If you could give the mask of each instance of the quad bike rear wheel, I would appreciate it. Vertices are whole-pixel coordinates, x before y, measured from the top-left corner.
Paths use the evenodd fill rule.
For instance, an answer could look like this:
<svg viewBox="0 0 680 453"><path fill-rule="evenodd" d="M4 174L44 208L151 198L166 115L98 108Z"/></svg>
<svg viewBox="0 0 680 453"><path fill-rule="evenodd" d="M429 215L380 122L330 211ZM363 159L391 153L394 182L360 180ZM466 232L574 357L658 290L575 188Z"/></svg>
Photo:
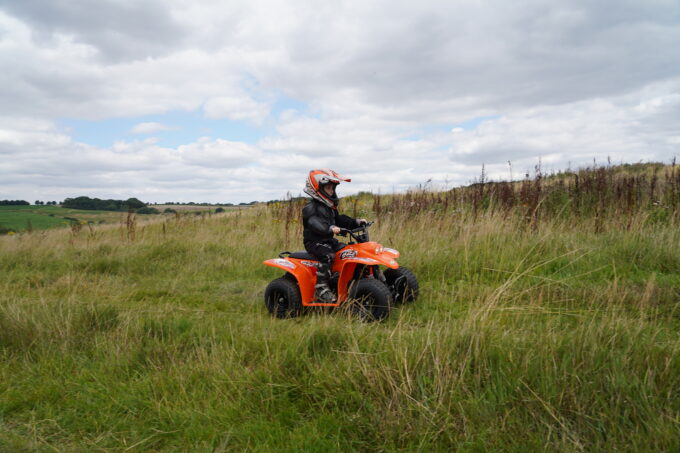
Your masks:
<svg viewBox="0 0 680 453"><path fill-rule="evenodd" d="M407 268L403 266L395 269L388 269L384 271L385 280L393 295L395 304L398 304L414 302L417 298L419 294L419 285L416 276Z"/></svg>
<svg viewBox="0 0 680 453"><path fill-rule="evenodd" d="M386 319L389 315L392 304L392 295L389 288L382 282L376 279L370 278L366 278L358 281L351 292L351 308L352 312L358 315L363 321L380 321Z"/></svg>
<svg viewBox="0 0 680 453"><path fill-rule="evenodd" d="M302 301L298 284L293 279L283 277L271 281L265 290L264 297L265 304L269 312L277 318L290 318L299 316L302 312Z"/></svg>

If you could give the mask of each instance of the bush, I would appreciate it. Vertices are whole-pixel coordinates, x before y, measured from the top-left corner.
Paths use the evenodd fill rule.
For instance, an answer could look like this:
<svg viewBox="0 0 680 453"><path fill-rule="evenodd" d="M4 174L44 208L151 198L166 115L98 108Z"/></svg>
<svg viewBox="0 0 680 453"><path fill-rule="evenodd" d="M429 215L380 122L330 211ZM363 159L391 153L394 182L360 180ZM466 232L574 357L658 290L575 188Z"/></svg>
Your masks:
<svg viewBox="0 0 680 453"><path fill-rule="evenodd" d="M139 214L160 214L160 212L158 209L151 207L143 207L141 208L136 210L136 213Z"/></svg>

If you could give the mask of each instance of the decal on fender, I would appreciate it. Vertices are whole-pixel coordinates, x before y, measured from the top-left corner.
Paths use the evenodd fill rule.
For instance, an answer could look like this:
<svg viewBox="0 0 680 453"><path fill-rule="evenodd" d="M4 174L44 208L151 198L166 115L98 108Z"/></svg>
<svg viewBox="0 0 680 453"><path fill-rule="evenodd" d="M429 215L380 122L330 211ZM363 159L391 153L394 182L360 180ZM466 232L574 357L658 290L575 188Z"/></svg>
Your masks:
<svg viewBox="0 0 680 453"><path fill-rule="evenodd" d="M272 261L277 264L285 267L290 269L294 269L296 268L295 264L285 259L279 258L275 259Z"/></svg>
<svg viewBox="0 0 680 453"><path fill-rule="evenodd" d="M340 256L340 259L348 259L355 258L357 255L357 251L355 250L345 250L347 251L343 251Z"/></svg>

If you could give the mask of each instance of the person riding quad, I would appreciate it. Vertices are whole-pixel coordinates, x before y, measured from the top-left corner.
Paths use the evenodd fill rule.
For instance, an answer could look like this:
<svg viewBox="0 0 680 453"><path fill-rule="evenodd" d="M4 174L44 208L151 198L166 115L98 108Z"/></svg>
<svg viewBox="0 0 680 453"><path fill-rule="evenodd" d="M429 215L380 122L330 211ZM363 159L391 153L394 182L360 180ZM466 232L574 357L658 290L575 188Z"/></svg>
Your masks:
<svg viewBox="0 0 680 453"><path fill-rule="evenodd" d="M335 189L342 181L351 183L351 179L346 178L329 169L319 169L309 171L304 192L313 198L303 207L303 240L306 251L317 259L320 263L317 269L317 281L315 289L315 299L324 303L331 303L335 302L335 296L329 285L331 277L331 267L336 252L345 246L332 236L341 232L341 228L352 229L367 223L365 219L355 219L346 215L339 214L337 209L339 200Z"/></svg>

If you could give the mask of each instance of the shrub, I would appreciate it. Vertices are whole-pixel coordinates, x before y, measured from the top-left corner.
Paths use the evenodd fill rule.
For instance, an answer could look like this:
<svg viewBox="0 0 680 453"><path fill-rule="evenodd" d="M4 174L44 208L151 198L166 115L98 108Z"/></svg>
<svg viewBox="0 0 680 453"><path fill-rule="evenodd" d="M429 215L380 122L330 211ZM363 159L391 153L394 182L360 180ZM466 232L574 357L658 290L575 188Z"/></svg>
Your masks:
<svg viewBox="0 0 680 453"><path fill-rule="evenodd" d="M160 214L160 212L158 209L151 207L143 207L141 208L136 210L136 213L139 214Z"/></svg>

